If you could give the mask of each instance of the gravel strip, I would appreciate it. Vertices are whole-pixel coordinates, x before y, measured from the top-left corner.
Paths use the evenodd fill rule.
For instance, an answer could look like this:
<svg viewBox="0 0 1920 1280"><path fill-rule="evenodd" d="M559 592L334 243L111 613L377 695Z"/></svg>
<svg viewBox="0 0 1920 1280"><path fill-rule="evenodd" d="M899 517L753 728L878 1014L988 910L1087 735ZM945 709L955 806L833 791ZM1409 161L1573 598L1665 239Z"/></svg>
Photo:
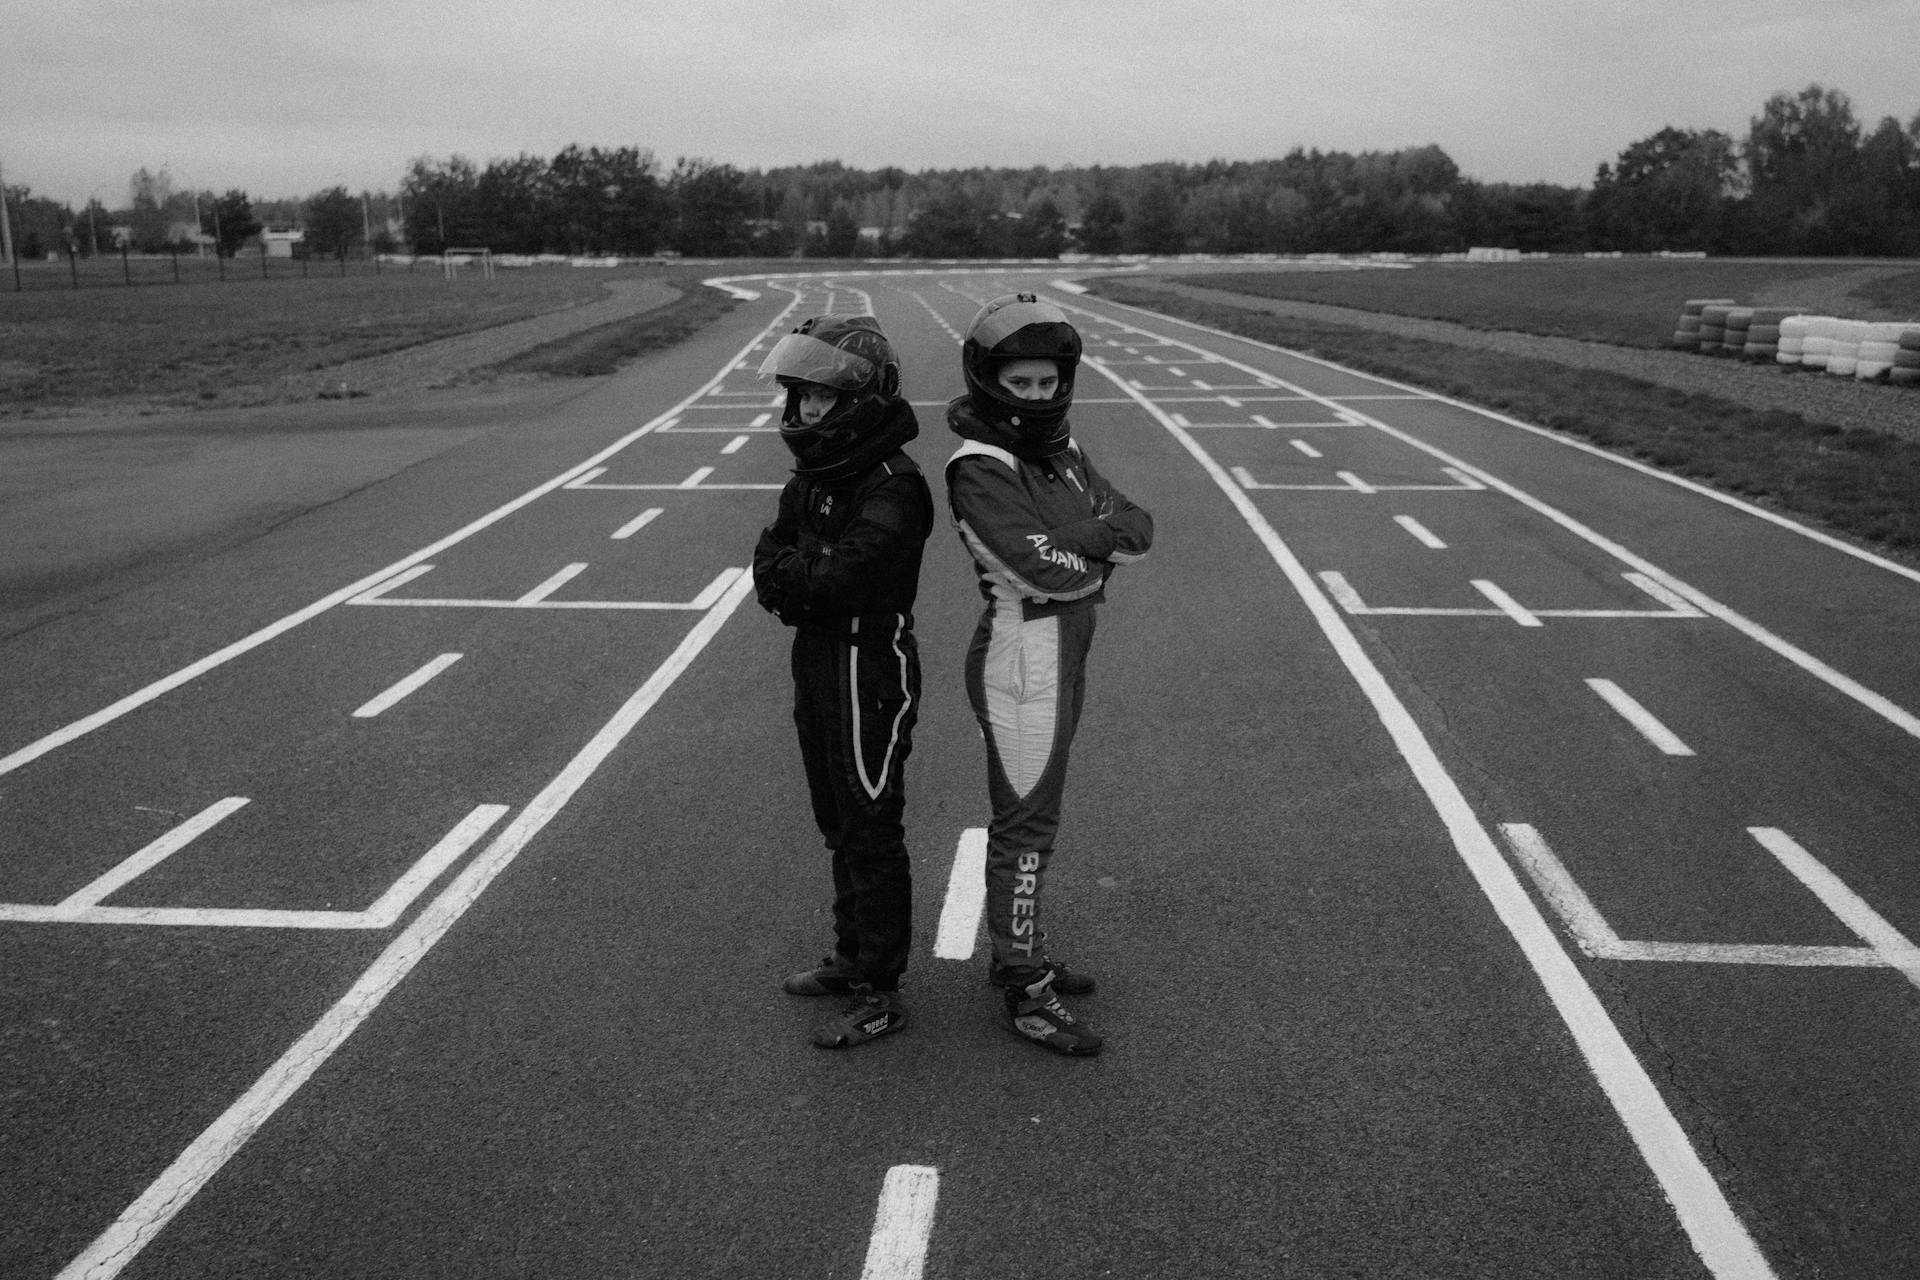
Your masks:
<svg viewBox="0 0 1920 1280"><path fill-rule="evenodd" d="M1753 364L1677 351L1629 348L1572 339L1476 329L1448 322L1399 316L1311 302L1271 299L1156 278L1127 278L1131 284L1212 303L1539 359L1627 376L1674 389L1716 396L1754 409L1793 411L1808 419L1844 427L1880 431L1920 442L1920 389L1874 384L1776 365ZM1796 296L1792 301L1817 306L1819 300Z"/></svg>

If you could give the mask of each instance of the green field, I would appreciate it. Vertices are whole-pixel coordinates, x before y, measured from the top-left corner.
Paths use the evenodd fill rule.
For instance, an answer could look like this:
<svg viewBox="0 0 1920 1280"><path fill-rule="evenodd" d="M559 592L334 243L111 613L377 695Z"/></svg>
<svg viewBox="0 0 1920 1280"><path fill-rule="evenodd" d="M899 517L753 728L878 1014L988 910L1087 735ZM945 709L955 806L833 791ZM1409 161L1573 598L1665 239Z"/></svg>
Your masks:
<svg viewBox="0 0 1920 1280"><path fill-rule="evenodd" d="M214 399L222 389L334 365L599 300L609 279L642 275L676 284L711 272L684 268L638 267L591 271L562 268L500 269L490 281L471 269L449 280L436 268L346 276L281 276L265 281L234 270L226 282L156 283L132 287L0 292L0 415L132 398L176 405Z"/></svg>
<svg viewBox="0 0 1920 1280"><path fill-rule="evenodd" d="M1510 330L1640 347L1669 346L1682 306L1689 298L1726 297L1747 305L1764 293L1773 305L1807 305L1816 313L1863 319L1920 319L1920 271L1845 260L1810 261L1593 259L1551 259L1505 263L1421 263L1407 268L1269 271L1178 276L1172 268L1160 272L1175 280L1260 296L1315 302L1419 318L1443 320L1483 329ZM1828 310L1842 300L1850 305L1845 310Z"/></svg>

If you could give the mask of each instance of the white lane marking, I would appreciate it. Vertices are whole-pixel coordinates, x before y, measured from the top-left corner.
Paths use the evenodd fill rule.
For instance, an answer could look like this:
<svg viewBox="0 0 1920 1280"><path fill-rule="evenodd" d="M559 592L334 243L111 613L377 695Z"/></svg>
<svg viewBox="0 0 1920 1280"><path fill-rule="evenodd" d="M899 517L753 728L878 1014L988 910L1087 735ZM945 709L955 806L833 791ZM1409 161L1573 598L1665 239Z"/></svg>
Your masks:
<svg viewBox="0 0 1920 1280"><path fill-rule="evenodd" d="M1775 828L1751 827L1748 833L1787 867L1828 909L1877 953L1890 966L1898 969L1916 986L1920 986L1920 950L1834 874L1783 831Z"/></svg>
<svg viewBox="0 0 1920 1280"><path fill-rule="evenodd" d="M548 579L515 600L514 604L531 605L545 600L568 582L586 570L588 566L584 561L567 565Z"/></svg>
<svg viewBox="0 0 1920 1280"><path fill-rule="evenodd" d="M1243 407L1241 401L1231 396L1223 394L1219 398L1224 405L1233 408L1239 408Z"/></svg>
<svg viewBox="0 0 1920 1280"><path fill-rule="evenodd" d="M1589 678L1585 682L1591 689L1663 753L1672 756L1692 756L1696 754L1689 746L1615 682L1599 678Z"/></svg>
<svg viewBox="0 0 1920 1280"><path fill-rule="evenodd" d="M392 584L386 584L351 600L348 604L387 607L520 609L679 611L704 611L744 569L730 567L723 570L691 601L570 600L556 601L543 597L506 600L478 598L391 598L387 591L431 570L433 566L417 566Z"/></svg>
<svg viewBox="0 0 1920 1280"><path fill-rule="evenodd" d="M1435 535L1414 518L1406 515L1398 515L1392 518L1412 536L1428 548L1438 550L1447 548L1447 544Z"/></svg>
<svg viewBox="0 0 1920 1280"><path fill-rule="evenodd" d="M423 686L439 674L461 659L463 655L457 652L440 655L352 712L353 718L369 718L376 717Z"/></svg>
<svg viewBox="0 0 1920 1280"><path fill-rule="evenodd" d="M247 797L229 797L219 801L172 829L56 905L51 913L55 919L76 916L96 906L109 895L146 872L250 802Z"/></svg>
<svg viewBox="0 0 1920 1280"><path fill-rule="evenodd" d="M1712 617L1716 617L1916 738L1920 736L1920 717L1781 638L1552 506L1404 431L1357 411L1350 411L1357 425L1369 426L1434 457L1506 495L1669 589ZM1505 415L1372 375L1357 375L1411 393L1413 398L1445 403L1527 431L1689 489L1895 573L1920 582L1920 572L1850 546L1827 535L1707 487ZM1192 322L1180 321L1119 303L1105 304L1163 320L1170 319L1196 330L1350 374L1357 372L1329 361ZM1260 377L1254 368L1213 352L1214 360ZM1294 388L1302 397L1338 409L1332 399ZM1062 303L1065 308L1098 317L1099 313Z"/></svg>
<svg viewBox="0 0 1920 1280"><path fill-rule="evenodd" d="M1378 490L1369 484L1352 471L1336 471L1335 475L1349 487L1362 494L1375 494Z"/></svg>
<svg viewBox="0 0 1920 1280"><path fill-rule="evenodd" d="M1270 420L1267 416L1259 414L1251 415L1251 421L1267 429L1278 429L1278 424Z"/></svg>
<svg viewBox="0 0 1920 1280"><path fill-rule="evenodd" d="M965 961L973 956L984 906L987 833L986 828L967 828L959 837L933 950L937 958Z"/></svg>
<svg viewBox="0 0 1920 1280"><path fill-rule="evenodd" d="M1622 940L1566 869L1537 830L1528 824L1510 823L1500 825L1511 851L1551 907L1559 914L1581 951L1593 958L1616 961L1731 964L1797 967L1887 967L1892 961L1873 947L1859 947L1781 944L1686 943Z"/></svg>
<svg viewBox="0 0 1920 1280"><path fill-rule="evenodd" d="M722 455L730 455L737 452L748 443L749 439L748 435L735 435L721 450Z"/></svg>
<svg viewBox="0 0 1920 1280"><path fill-rule="evenodd" d="M509 808L503 805L479 805L412 867L370 907L362 911L231 908L178 908L93 906L75 914L58 906L0 903L0 920L23 923L62 923L127 926L377 930L390 927L424 888L486 832Z"/></svg>
<svg viewBox="0 0 1920 1280"><path fill-rule="evenodd" d="M860 1280L919 1280L923 1273L938 1193L938 1170L927 1166L898 1165L887 1170Z"/></svg>
<svg viewBox="0 0 1920 1280"><path fill-rule="evenodd" d="M715 468L711 466L705 466L698 469L676 487L686 489L698 487L703 480L714 472Z"/></svg>
<svg viewBox="0 0 1920 1280"><path fill-rule="evenodd" d="M1666 605L1675 616L1702 618L1707 616L1679 595L1640 573L1627 572L1622 577L1650 596Z"/></svg>
<svg viewBox="0 0 1920 1280"><path fill-rule="evenodd" d="M663 508L649 508L616 530L610 537L614 540L628 539L635 533L646 526L663 513Z"/></svg>
<svg viewBox="0 0 1920 1280"><path fill-rule="evenodd" d="M1718 1280L1775 1280L1775 1275L1624 1037L1517 877L1417 723L1341 615L1253 501L1203 448L1145 396L1133 398L1180 442L1211 477L1276 562L1369 702L1444 824L1456 850L1530 965L1626 1130L1664 1192L1699 1257Z"/></svg>
<svg viewBox="0 0 1920 1280"><path fill-rule="evenodd" d="M1294 439L1289 441L1291 446L1308 458L1322 458L1323 454L1313 446L1302 440Z"/></svg>
<svg viewBox="0 0 1920 1280"><path fill-rule="evenodd" d="M0 776L10 772L55 749L105 725L384 582L395 575L434 556L574 480L643 437L676 420L676 415L720 385L730 371L730 364L672 408L583 461L437 541L217 651L1 758ZM778 328L800 301L798 295L762 333ZM784 404L783 396L772 401L775 408Z"/></svg>
<svg viewBox="0 0 1920 1280"><path fill-rule="evenodd" d="M564 487L568 489L575 489L583 487L607 472L608 468L604 467L596 467L578 476Z"/></svg>
<svg viewBox="0 0 1920 1280"><path fill-rule="evenodd" d="M57 1280L109 1280L127 1266L361 1025L570 799L701 653L752 589L751 575L741 574L726 597L698 622L679 646L525 809L394 939L347 993L206 1130L78 1257L58 1274Z"/></svg>
<svg viewBox="0 0 1920 1280"><path fill-rule="evenodd" d="M1509 609L1489 609L1412 606L1377 606L1365 604L1357 591L1338 571L1323 571L1318 575L1347 612L1353 614L1442 617L1486 617L1513 616ZM1698 619L1707 616L1670 594L1655 590L1650 592L1664 604L1678 604L1678 608L1655 610L1525 608L1509 601L1509 606L1532 618L1597 619ZM1621 576L1635 586L1646 588L1652 585L1637 575L1629 573ZM1244 468L1234 468L1237 477Z"/></svg>
<svg viewBox="0 0 1920 1280"><path fill-rule="evenodd" d="M1183 427L1191 425L1184 414L1176 413L1172 415L1175 421Z"/></svg>
<svg viewBox="0 0 1920 1280"><path fill-rule="evenodd" d="M1543 627L1544 623L1490 580L1472 580L1471 585L1490 601L1504 614L1523 627Z"/></svg>
<svg viewBox="0 0 1920 1280"><path fill-rule="evenodd" d="M750 421L750 428L762 428L772 417L771 413L762 412Z"/></svg>

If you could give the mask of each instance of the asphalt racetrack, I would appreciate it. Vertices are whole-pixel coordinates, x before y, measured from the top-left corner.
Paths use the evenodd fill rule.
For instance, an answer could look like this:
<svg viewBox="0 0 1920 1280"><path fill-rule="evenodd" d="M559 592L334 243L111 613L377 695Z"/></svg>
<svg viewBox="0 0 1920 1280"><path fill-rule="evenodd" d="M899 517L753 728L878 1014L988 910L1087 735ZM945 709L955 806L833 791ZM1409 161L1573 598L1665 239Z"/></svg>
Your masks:
<svg viewBox="0 0 1920 1280"><path fill-rule="evenodd" d="M1908 1277L1920 1273L1920 951L1920 580L1911 571L1528 426L1235 338L1079 296L1051 275L958 270L741 281L758 296L690 342L580 389L312 407L297 440L147 460L176 469L47 506L50 540L91 539L120 575L72 608L57 574L23 582L0 654L0 1277L1474 1277ZM827 946L828 863L809 818L792 730L785 630L756 607L744 569L787 470L773 390L753 375L769 342L807 314L872 311L900 349L937 502L962 330L980 301L1021 286L1068 306L1088 343L1073 415L1077 440L1158 525L1153 555L1115 575L1103 613L1047 909L1054 951L1101 981L1077 1006L1109 1039L1098 1059L1060 1059L999 1024L962 854L987 818L982 750L959 671L979 603L961 546L944 526L929 545L917 616L926 690L907 780L917 915L909 1030L854 1052L815 1050L805 1032L825 1010L777 987ZM223 532L181 516L160 536L124 513L196 485L250 485L282 495Z"/></svg>

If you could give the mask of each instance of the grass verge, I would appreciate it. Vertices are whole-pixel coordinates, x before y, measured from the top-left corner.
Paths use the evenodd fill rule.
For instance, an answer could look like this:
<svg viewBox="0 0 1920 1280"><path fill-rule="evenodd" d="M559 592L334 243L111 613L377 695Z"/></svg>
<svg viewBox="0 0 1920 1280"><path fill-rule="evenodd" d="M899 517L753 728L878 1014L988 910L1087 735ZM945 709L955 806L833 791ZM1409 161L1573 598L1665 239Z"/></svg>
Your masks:
<svg viewBox="0 0 1920 1280"><path fill-rule="evenodd" d="M1258 296L1312 302L1455 323L1488 330L1509 330L1648 348L1668 347L1686 299L1726 296L1747 305L1762 296L1812 308L1816 313L1889 320L1920 316L1920 272L1881 263L1874 279L1875 265L1846 260L1786 261L1557 259L1494 264L1422 263L1403 269L1271 271L1193 275L1183 282ZM1826 309L1841 300L1848 305L1839 311Z"/></svg>
<svg viewBox="0 0 1920 1280"><path fill-rule="evenodd" d="M576 333L530 349L492 367L489 372L500 375L533 374L552 376L598 376L613 373L623 362L676 344L734 308L738 300L730 294L700 285L696 277L672 281L682 292L680 298L638 315Z"/></svg>
<svg viewBox="0 0 1920 1280"><path fill-rule="evenodd" d="M603 294L603 273L568 270L500 271L492 281L469 275L451 280L425 269L366 276L189 283L178 286L0 294L0 414L128 397L187 402L233 387L335 365L598 300Z"/></svg>
<svg viewBox="0 0 1920 1280"><path fill-rule="evenodd" d="M1471 348L1203 302L1110 277L1089 283L1099 296L1173 315L1452 396L1581 438L1912 558L1920 549L1920 444L1877 432L1841 428L1785 412L1753 410L1716 397L1681 392L1629 377Z"/></svg>

